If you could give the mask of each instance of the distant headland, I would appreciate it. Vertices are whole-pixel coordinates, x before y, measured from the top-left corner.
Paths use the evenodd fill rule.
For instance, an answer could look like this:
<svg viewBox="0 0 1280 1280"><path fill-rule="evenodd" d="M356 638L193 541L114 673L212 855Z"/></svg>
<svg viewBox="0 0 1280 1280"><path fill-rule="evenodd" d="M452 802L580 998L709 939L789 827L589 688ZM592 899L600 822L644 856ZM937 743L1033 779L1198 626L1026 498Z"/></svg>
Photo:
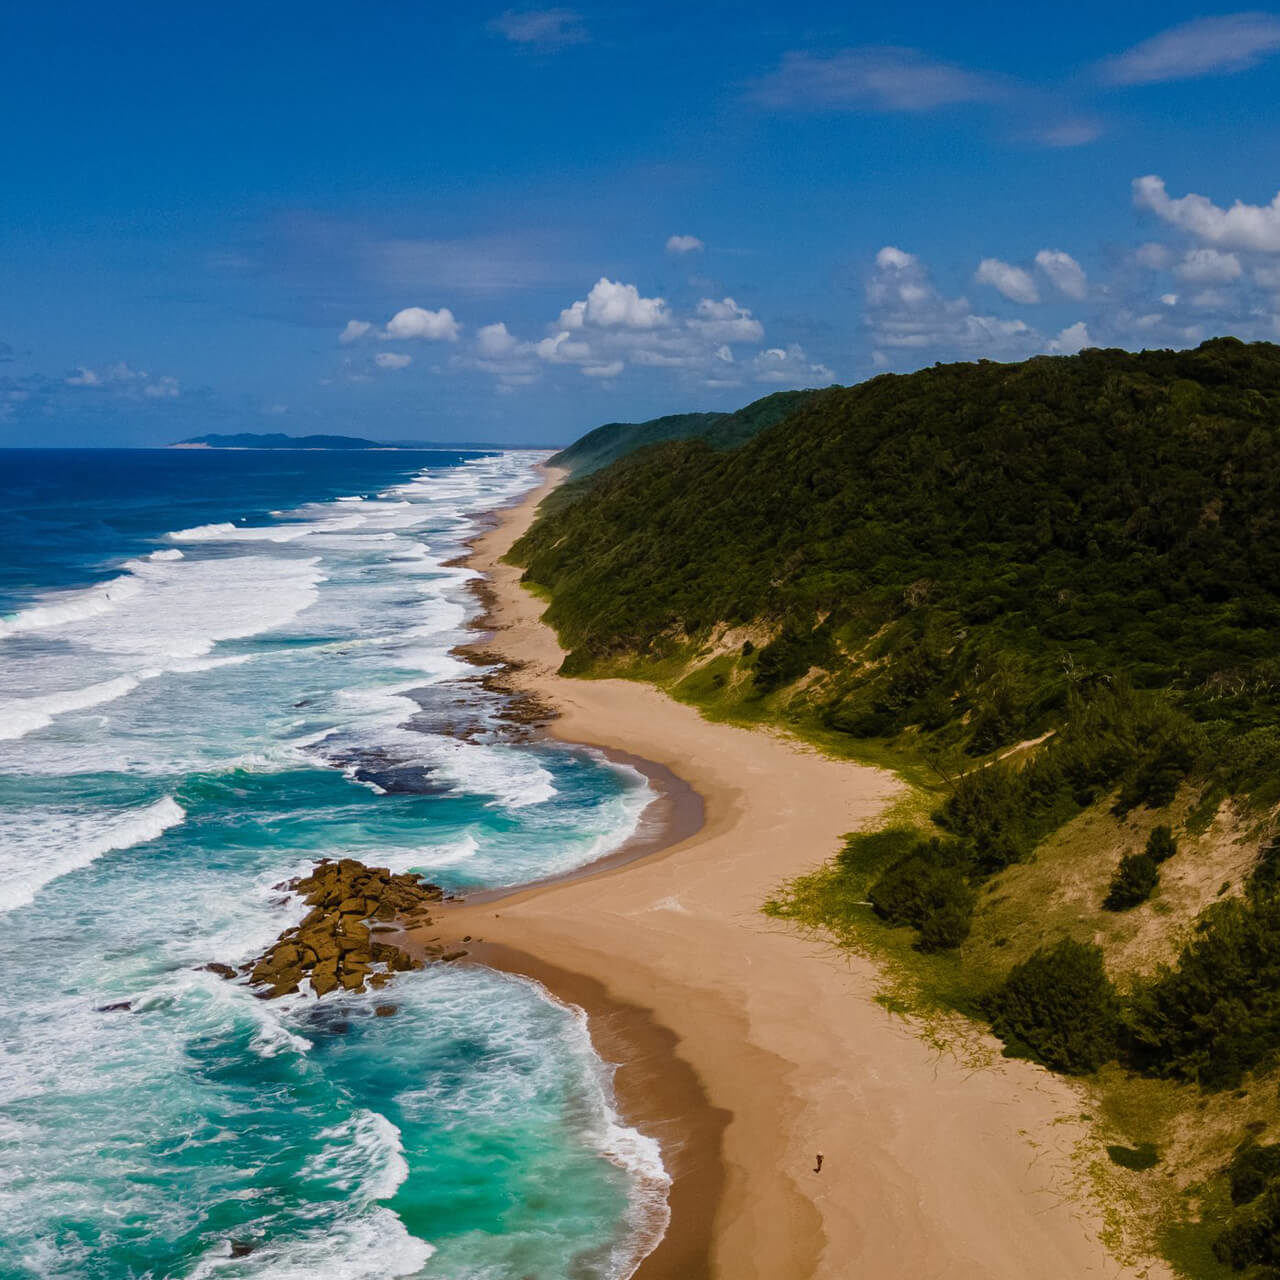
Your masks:
<svg viewBox="0 0 1280 1280"><path fill-rule="evenodd" d="M175 449L274 450L423 450L480 451L489 452L509 446L478 442L378 441L360 437L325 434L293 436L282 433L261 433L243 432L228 434L210 433L182 440L167 447Z"/></svg>

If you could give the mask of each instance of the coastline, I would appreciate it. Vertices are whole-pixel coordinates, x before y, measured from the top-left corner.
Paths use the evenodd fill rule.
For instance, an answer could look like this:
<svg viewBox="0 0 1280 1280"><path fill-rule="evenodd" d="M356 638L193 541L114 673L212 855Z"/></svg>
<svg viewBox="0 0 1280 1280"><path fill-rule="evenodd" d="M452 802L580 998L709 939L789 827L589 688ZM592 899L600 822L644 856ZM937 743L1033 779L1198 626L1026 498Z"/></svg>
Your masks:
<svg viewBox="0 0 1280 1280"><path fill-rule="evenodd" d="M558 477L553 475L474 541L468 563L485 575L486 639L475 646L510 663L509 683L558 714L546 731L558 739L649 760L693 788L706 806L701 826L656 836L628 857L607 858L569 877L467 900L439 914L431 933L470 941L473 960L539 980L555 997L586 1009L593 1038L606 1060L621 1063L614 1084L624 1120L659 1139L673 1181L669 1232L636 1273L643 1280L688 1280L702 1276L783 1280L854 1275L1001 1278L1159 1275L1159 1263L1141 1272L1120 1266L1096 1239L1102 1223L1070 1194L1072 1153L1085 1134L1072 1086L1027 1063L1005 1062L977 1073L931 1047L874 1001L875 967L764 917L758 908L778 883L830 857L845 832L876 818L899 786L886 772L833 760L780 735L709 722L649 685L619 680L569 680L557 674L563 652L540 618L544 606L520 587L520 571L501 561ZM826 1156L821 1174L812 1171L817 1150Z"/></svg>

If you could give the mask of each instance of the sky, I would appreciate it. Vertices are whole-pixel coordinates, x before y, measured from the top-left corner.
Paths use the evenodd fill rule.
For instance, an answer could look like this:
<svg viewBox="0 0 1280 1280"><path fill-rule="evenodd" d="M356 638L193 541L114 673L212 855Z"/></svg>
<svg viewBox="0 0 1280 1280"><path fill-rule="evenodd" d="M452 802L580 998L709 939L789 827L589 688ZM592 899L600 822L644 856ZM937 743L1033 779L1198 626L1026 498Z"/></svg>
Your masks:
<svg viewBox="0 0 1280 1280"><path fill-rule="evenodd" d="M983 4L617 3L530 8L377 0L110 6L76 1L0 8L0 109L6 122L0 204L0 445L137 446L226 431L336 432L385 439L560 444L603 422L742 405L779 388L847 383L945 361L1073 353L1086 346L1185 347L1219 334L1280 341L1280 12L1172 3Z"/></svg>

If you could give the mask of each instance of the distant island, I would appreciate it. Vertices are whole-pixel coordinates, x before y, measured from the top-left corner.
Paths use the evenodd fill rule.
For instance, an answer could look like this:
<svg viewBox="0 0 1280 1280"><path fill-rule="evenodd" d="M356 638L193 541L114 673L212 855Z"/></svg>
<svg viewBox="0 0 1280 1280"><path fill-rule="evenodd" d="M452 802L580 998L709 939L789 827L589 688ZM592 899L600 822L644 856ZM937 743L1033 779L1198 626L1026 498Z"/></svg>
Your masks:
<svg viewBox="0 0 1280 1280"><path fill-rule="evenodd" d="M190 438L173 444L171 448L251 449L359 450L406 447L402 445L393 446L358 437L320 434L303 436L292 436L282 433L255 433L246 432L230 434L212 433Z"/></svg>

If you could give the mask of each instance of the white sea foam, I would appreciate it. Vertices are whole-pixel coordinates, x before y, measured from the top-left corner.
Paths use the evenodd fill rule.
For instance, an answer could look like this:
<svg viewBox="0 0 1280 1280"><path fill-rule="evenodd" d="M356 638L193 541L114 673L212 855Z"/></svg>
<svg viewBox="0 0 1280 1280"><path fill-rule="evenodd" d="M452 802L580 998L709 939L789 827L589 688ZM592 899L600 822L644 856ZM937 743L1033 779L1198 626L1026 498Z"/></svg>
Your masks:
<svg viewBox="0 0 1280 1280"><path fill-rule="evenodd" d="M115 700L126 695L138 687L140 677L123 676L89 686L36 697L0 701L0 739L15 739L49 726L58 715L92 708Z"/></svg>
<svg viewBox="0 0 1280 1280"><path fill-rule="evenodd" d="M313 534L335 532L357 528L365 523L366 518L361 513L313 522L288 522L271 525L247 527L235 525L229 522L219 522L170 532L165 535L169 541L186 543L259 542L287 543Z"/></svg>
<svg viewBox="0 0 1280 1280"><path fill-rule="evenodd" d="M102 813L70 814L34 811L11 813L6 816L4 848L0 856L0 912L31 904L40 888L58 878L88 866L108 852L126 849L155 839L184 820L186 811L170 796L153 803L104 818Z"/></svg>

